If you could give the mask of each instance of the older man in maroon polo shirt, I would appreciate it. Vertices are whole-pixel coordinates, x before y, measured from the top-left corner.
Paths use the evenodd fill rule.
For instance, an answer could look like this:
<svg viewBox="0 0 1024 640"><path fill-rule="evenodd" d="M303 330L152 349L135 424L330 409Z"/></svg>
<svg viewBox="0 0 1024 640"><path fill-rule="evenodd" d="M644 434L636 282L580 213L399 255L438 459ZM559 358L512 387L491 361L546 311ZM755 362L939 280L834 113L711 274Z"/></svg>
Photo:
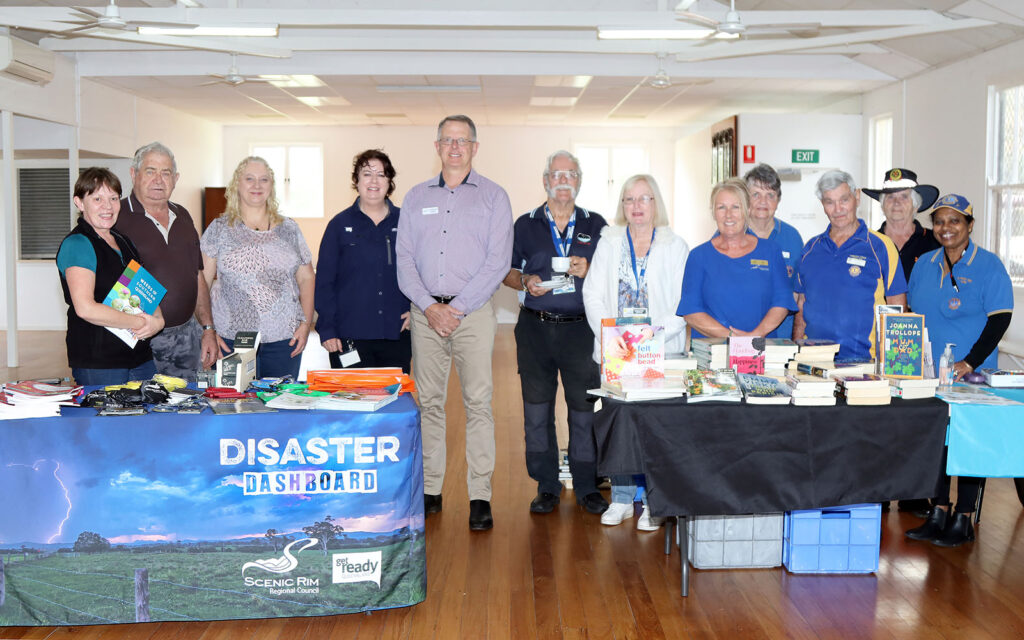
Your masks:
<svg viewBox="0 0 1024 640"><path fill-rule="evenodd" d="M197 230L190 214L184 207L169 200L179 176L173 154L170 149L157 141L137 149L130 167L133 188L128 197L122 200L116 228L131 239L139 251L145 266L168 291L160 305L165 319L165 329L150 340L158 372L195 381L198 367L207 368L217 360L218 351L211 310L209 289L201 272L203 266Z"/></svg>

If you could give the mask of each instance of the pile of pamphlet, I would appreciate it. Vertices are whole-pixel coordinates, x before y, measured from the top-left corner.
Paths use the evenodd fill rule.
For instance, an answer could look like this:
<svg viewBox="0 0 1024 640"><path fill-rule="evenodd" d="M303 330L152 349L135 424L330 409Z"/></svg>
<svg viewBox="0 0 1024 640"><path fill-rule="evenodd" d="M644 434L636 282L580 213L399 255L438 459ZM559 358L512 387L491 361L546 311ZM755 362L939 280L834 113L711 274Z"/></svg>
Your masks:
<svg viewBox="0 0 1024 640"><path fill-rule="evenodd" d="M16 419L60 416L60 406L76 406L74 400L82 393L82 387L65 384L29 380L4 384L0 393L0 419Z"/></svg>

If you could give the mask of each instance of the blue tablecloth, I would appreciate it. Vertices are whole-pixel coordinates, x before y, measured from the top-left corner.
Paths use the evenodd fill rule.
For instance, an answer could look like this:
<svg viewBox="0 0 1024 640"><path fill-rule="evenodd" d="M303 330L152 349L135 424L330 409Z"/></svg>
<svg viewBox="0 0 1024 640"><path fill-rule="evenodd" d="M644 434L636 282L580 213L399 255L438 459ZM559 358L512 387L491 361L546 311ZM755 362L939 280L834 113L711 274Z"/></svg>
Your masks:
<svg viewBox="0 0 1024 640"><path fill-rule="evenodd" d="M946 473L952 476L1007 477L1024 477L1024 405L988 406L964 404L951 404L948 436L948 455ZM1024 389L990 389L997 394L1024 403Z"/></svg>
<svg viewBox="0 0 1024 640"><path fill-rule="evenodd" d="M411 395L406 395L377 412L299 411L238 415L186 415L153 413L136 417L97 417L94 409L65 409L63 418L0 421L0 626L83 624L144 621L314 616L411 605L424 600L426 592L422 467L419 415Z"/></svg>

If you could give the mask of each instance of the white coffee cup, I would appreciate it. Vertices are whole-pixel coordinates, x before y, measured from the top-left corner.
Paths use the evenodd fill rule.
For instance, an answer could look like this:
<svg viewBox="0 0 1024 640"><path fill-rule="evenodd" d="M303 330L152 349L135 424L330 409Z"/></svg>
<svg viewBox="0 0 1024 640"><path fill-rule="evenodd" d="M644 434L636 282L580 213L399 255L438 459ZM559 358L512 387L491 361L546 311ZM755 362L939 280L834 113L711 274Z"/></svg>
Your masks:
<svg viewBox="0 0 1024 640"><path fill-rule="evenodd" d="M556 256L551 258L551 268L554 273L566 273L570 269L571 263L569 257L564 257Z"/></svg>

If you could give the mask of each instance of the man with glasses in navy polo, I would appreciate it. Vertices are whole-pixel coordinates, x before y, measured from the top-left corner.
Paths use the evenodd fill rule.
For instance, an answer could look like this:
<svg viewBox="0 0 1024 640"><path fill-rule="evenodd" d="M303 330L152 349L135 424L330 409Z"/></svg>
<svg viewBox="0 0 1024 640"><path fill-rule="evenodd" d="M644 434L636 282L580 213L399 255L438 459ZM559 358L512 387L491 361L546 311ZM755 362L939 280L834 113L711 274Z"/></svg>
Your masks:
<svg viewBox="0 0 1024 640"><path fill-rule="evenodd" d="M442 488L446 465L446 394L452 360L456 364L466 412L465 436L471 531L489 530L493 525L491 509L491 481L495 460L494 422L492 408L492 355L497 322L490 300L507 273L512 250L512 210L506 190L472 169L472 160L478 149L475 123L465 115L452 115L440 121L435 148L443 165L440 175L413 187L404 198L396 243L398 286L411 302L411 326L413 375L419 394L422 429L425 515L442 511Z"/></svg>
<svg viewBox="0 0 1024 640"><path fill-rule="evenodd" d="M577 158L563 149L550 155L542 178L548 197L545 203L517 219L514 228L512 266L503 283L524 293L515 330L518 366L522 385L527 472L538 484L538 493L529 506L532 513L551 513L559 503L561 488L554 410L560 373L568 411L569 434L568 459L577 503L590 513L602 514L609 505L597 489L596 448L593 431L593 407L587 400L587 389L599 386L599 370L592 358L594 336L585 318L582 296L583 282L602 229L607 224L603 217L574 204L582 178ZM554 269L561 261L564 271Z"/></svg>

